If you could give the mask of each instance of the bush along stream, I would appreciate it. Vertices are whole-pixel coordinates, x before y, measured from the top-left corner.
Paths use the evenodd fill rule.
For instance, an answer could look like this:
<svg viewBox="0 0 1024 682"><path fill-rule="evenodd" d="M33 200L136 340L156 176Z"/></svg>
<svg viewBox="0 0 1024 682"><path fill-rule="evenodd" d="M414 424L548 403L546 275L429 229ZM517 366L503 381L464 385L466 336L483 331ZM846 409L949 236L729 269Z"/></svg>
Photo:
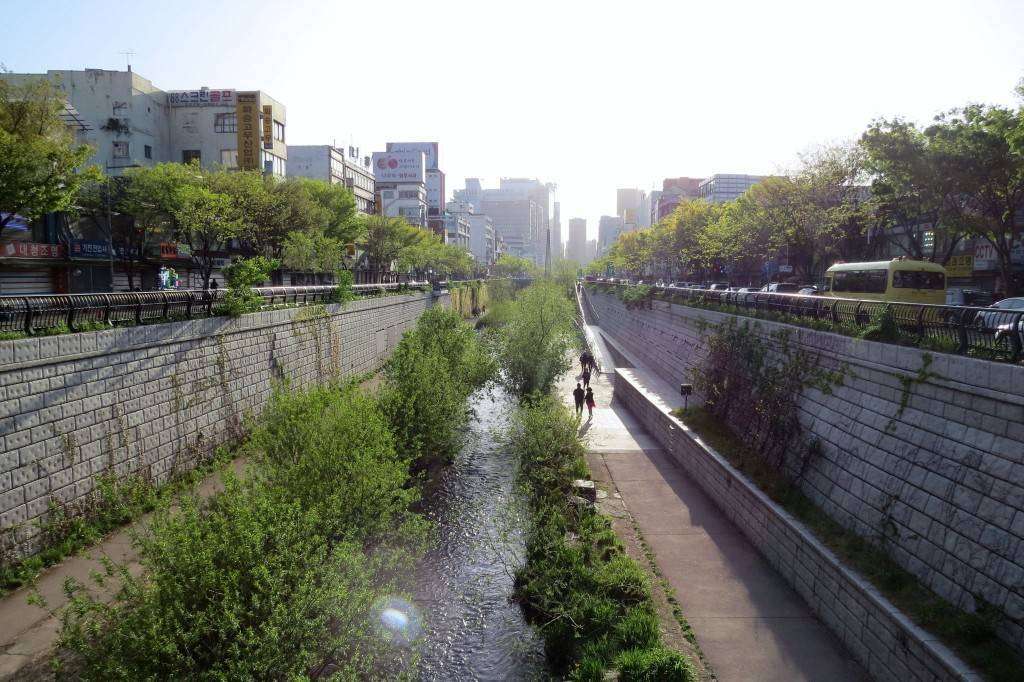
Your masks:
<svg viewBox="0 0 1024 682"><path fill-rule="evenodd" d="M107 602L80 583L68 582L69 605L62 615L61 647L72 655L61 657L67 674L92 679L276 678L401 679L415 677L422 622L409 598L410 578L429 545L430 524L421 511L422 482L438 461L448 461L458 451L465 422L465 399L491 376L495 365L470 328L455 313L439 308L426 312L417 328L403 338L385 370L386 380L377 395L366 394L351 384L332 384L295 392L285 386L276 392L244 447L252 463L244 480L225 475L225 491L204 502L186 496L174 508L164 503L136 541L143 573L109 561L95 582L119 585L114 602Z"/></svg>
<svg viewBox="0 0 1024 682"><path fill-rule="evenodd" d="M620 680L696 680L695 672L688 658L661 645L658 619L647 578L641 568L629 557L613 531L609 519L574 494L573 480L589 477L576 417L550 391L556 379L567 367L576 336L573 326L576 311L561 289L551 284L538 283L525 290L512 306L495 342L506 385L522 399L507 432L507 447L518 463L517 476L527 508L526 561L516 572L514 597L542 637L551 673L577 680L603 680L608 671L616 671Z"/></svg>

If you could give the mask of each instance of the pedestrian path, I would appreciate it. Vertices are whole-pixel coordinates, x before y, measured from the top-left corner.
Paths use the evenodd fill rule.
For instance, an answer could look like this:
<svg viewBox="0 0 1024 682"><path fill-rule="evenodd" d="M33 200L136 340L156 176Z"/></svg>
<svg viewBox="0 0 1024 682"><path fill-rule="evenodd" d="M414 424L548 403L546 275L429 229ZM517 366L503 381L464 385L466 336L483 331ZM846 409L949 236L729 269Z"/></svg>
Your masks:
<svg viewBox="0 0 1024 682"><path fill-rule="evenodd" d="M580 428L588 443L588 458L594 478L619 494L654 554L656 564L675 592L711 668L720 682L792 682L802 680L837 682L867 679L864 672L827 628L817 620L797 593L780 577L701 489L680 469L624 407L614 401L614 367L629 364L634 377L671 406L682 405L677 389L645 369L639 359L609 344L597 326L587 326L586 332L603 371L591 381L597 402L592 421L585 418ZM569 405L578 374L578 362L559 387Z"/></svg>

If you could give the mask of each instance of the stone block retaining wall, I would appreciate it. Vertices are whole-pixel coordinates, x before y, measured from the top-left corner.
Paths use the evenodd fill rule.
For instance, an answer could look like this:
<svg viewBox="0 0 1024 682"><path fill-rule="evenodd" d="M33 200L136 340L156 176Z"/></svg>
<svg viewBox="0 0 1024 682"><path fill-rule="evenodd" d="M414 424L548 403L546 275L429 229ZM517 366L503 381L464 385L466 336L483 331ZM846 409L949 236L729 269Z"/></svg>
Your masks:
<svg viewBox="0 0 1024 682"><path fill-rule="evenodd" d="M593 324L599 325L612 341L675 383L686 381L702 366L706 350L703 339L718 324L750 321L769 347L778 347L771 334L784 329L790 332L790 342L816 354L824 368L846 368L845 382L828 393L807 389L800 400L800 420L805 439L819 440L823 455L813 460L799 484L805 493L838 522L861 535L878 540L885 533L893 558L937 593L965 610L974 611L983 600L1001 611L1000 635L1024 651L1024 367L938 353L927 354L932 360L923 376L927 352L658 301L651 310L628 310L615 295L592 292L586 294Z"/></svg>
<svg viewBox="0 0 1024 682"><path fill-rule="evenodd" d="M379 367L402 336L429 306L448 303L448 294L416 293L350 302L347 306L311 306L248 314L235 319L221 317L83 333L0 342L0 539L5 553L28 554L38 550L39 530L36 524L52 500L65 504L81 501L94 490L96 477L112 471L119 476L138 474L162 483L176 471L191 469L199 458L240 433L244 417L258 414L268 400L275 380L286 378L300 388L326 379L359 375Z"/></svg>
<svg viewBox="0 0 1024 682"><path fill-rule="evenodd" d="M875 679L894 682L931 682L935 680L981 680L946 647L911 622L864 580L850 571L800 523L777 505L669 412L669 408L655 401L632 376L628 369L618 369L615 378L615 399L624 404L698 485L704 490L779 572L801 595L820 619L841 639L851 653Z"/></svg>

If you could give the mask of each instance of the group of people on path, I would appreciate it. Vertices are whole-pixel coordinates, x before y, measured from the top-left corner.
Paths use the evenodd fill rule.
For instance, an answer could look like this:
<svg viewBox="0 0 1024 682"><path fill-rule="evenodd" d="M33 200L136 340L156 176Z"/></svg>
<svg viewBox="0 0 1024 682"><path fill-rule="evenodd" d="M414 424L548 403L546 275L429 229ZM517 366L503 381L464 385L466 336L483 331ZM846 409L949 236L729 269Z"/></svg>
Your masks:
<svg viewBox="0 0 1024 682"><path fill-rule="evenodd" d="M593 414L593 410L596 404L592 388L590 387L590 383L592 372L597 371L597 364L590 352L585 350L580 357L582 384L578 382L573 394L577 415L581 415L585 403L588 409L588 418L592 418Z"/></svg>

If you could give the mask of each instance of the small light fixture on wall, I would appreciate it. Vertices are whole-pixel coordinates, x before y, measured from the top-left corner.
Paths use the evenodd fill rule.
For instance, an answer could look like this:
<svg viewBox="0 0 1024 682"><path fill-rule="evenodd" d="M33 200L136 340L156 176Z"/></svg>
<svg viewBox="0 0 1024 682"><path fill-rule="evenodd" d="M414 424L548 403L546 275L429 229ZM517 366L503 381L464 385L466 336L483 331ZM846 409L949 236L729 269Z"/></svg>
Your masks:
<svg viewBox="0 0 1024 682"><path fill-rule="evenodd" d="M693 392L693 385L691 384L684 383L680 385L680 392L684 399L684 409L688 409L688 398Z"/></svg>

